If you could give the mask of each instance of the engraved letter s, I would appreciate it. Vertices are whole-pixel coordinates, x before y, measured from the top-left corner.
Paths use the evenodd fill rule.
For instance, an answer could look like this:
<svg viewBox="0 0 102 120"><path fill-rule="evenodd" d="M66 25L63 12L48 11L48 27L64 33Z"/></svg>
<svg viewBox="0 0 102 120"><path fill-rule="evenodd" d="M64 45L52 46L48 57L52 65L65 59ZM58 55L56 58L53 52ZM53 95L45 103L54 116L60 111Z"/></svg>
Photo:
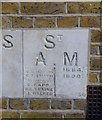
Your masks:
<svg viewBox="0 0 102 120"><path fill-rule="evenodd" d="M7 38L10 37L8 38L12 38L14 37L10 35L6 35L2 38L4 38L4 42L5 40L8 44L9 45L4 44L2 45L6 48L10 48L13 47L13 43L8 40Z"/></svg>
<svg viewBox="0 0 102 120"><path fill-rule="evenodd" d="M55 43L50 40L55 38L53 37L55 36L49 35L47 35L45 40L46 40L47 43L52 44L48 46L49 45L45 45L45 46L47 49L51 49L55 47Z"/></svg>

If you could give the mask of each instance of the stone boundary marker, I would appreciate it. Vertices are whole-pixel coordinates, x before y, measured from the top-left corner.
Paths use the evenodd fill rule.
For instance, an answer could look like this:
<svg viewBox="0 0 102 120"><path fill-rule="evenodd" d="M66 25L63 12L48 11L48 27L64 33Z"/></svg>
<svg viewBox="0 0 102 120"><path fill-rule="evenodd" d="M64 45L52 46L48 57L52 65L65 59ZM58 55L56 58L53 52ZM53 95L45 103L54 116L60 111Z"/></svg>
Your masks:
<svg viewBox="0 0 102 120"><path fill-rule="evenodd" d="M86 98L86 89L88 81L88 70L89 49L89 30L87 29L42 29L33 30L30 29L26 30L4 30L2 31L3 35L2 40L3 38L2 61L2 66L3 64L2 72L3 78L2 82L3 92L2 96L7 97L25 97L30 98L28 97L37 98L62 98L79 99ZM80 43L80 48L79 46Z"/></svg>

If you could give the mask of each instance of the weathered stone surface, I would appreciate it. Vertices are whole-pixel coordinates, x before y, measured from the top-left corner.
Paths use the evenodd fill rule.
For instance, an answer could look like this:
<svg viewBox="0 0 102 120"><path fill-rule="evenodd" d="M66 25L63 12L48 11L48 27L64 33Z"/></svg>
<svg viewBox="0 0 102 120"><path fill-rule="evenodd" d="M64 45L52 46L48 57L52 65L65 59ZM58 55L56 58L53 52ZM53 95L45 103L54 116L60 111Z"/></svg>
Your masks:
<svg viewBox="0 0 102 120"><path fill-rule="evenodd" d="M22 31L20 30L13 30L15 31L7 30L3 30L2 41L3 39L2 43L3 41L2 50L2 96L11 97L22 97L23 93L23 89L22 74L23 76L22 69Z"/></svg>
<svg viewBox="0 0 102 120"><path fill-rule="evenodd" d="M50 97L64 98L68 97L69 98L86 98L86 90L87 78L88 51L88 38L89 38L88 34L89 30L87 29L71 29L55 30L51 29L51 30L44 29L42 30L22 30L24 31L18 30L4 30L3 33L3 46L2 44L3 50L3 85L2 83L3 89L3 96L14 97L24 97L22 96L29 98L29 97L38 98L52 98ZM11 105L12 109L17 109L13 107L15 105ZM80 47L79 49L79 45L80 43ZM84 38L82 37L85 36ZM23 44L22 42L23 39ZM24 69L24 74L23 72Z"/></svg>
<svg viewBox="0 0 102 120"><path fill-rule="evenodd" d="M60 30L48 30L44 29L42 30L24 30L24 95L25 97L44 98L57 97L62 98L86 98L86 89L87 79L88 49L88 30L83 29L81 30L76 29L76 30L72 29L70 30L66 29ZM76 59L78 59L78 66L74 65L76 64ZM68 57L69 56L70 61L68 62L67 56ZM77 52L78 58L75 57ZM67 55L66 57L65 55L65 51ZM80 69L80 71L77 70ZM80 48L79 46L80 43Z"/></svg>

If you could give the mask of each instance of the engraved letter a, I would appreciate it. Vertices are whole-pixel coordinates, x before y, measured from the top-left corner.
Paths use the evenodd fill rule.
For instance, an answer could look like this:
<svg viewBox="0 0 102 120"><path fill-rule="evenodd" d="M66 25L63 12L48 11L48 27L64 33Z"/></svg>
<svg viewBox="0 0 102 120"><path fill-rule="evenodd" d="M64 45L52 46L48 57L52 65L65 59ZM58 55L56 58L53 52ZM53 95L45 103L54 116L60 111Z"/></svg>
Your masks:
<svg viewBox="0 0 102 120"><path fill-rule="evenodd" d="M39 54L37 58L36 59L36 64L37 66L39 62L44 63L42 64L46 65L45 60L45 59L42 52L39 52Z"/></svg>

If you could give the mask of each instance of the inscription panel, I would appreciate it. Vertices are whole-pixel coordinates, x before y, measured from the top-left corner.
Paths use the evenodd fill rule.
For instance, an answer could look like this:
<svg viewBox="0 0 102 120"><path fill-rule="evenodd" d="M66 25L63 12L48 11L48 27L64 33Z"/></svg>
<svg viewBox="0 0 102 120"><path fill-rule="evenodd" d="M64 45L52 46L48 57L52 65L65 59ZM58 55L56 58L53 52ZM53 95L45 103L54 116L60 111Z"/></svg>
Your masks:
<svg viewBox="0 0 102 120"><path fill-rule="evenodd" d="M69 29L51 30L44 29L42 30L25 30L23 31L24 49L24 97L45 98L51 98L55 97L60 98L68 98L81 99L86 98L86 90L88 75L88 53L89 31L88 29Z"/></svg>
<svg viewBox="0 0 102 120"><path fill-rule="evenodd" d="M24 83L24 96L27 97L32 97L34 96L39 97L46 96L44 97L50 96L48 97L53 97L55 92L54 89L54 68L48 68L44 67L46 68L41 67L43 68L39 67L31 67L33 68L29 67L31 68L25 68Z"/></svg>
<svg viewBox="0 0 102 120"><path fill-rule="evenodd" d="M23 82L22 75L23 77L22 66L22 31L20 30L3 30L2 33L2 96L7 97L23 97Z"/></svg>

